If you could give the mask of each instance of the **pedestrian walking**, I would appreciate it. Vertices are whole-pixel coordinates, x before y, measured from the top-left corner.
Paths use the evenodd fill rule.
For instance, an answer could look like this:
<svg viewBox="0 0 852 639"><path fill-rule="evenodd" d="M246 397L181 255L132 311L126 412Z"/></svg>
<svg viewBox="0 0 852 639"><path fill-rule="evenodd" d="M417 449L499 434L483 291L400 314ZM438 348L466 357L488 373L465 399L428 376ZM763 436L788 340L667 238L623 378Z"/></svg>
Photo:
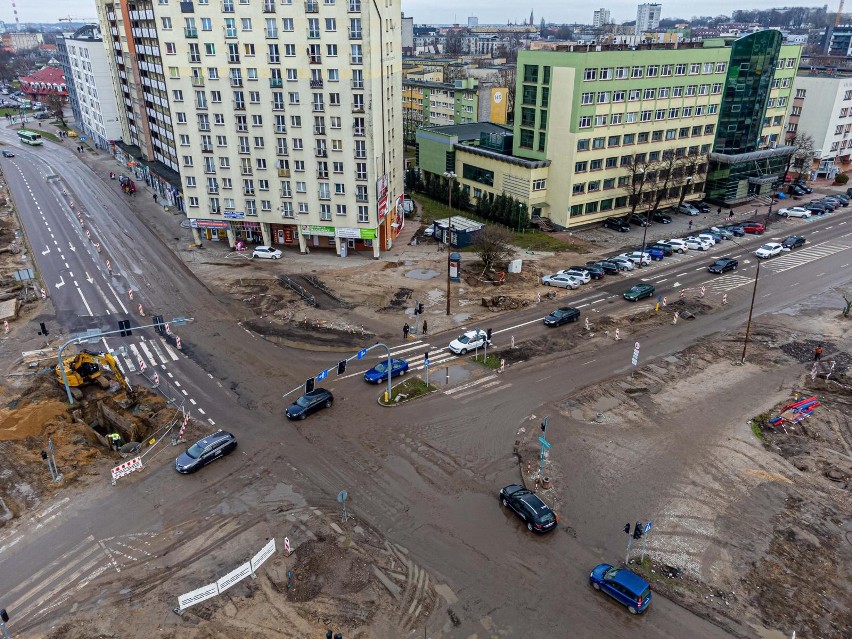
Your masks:
<svg viewBox="0 0 852 639"><path fill-rule="evenodd" d="M688 230L691 231L693 227L693 222L691 219L688 224Z"/></svg>
<svg viewBox="0 0 852 639"><path fill-rule="evenodd" d="M735 216L735 215L732 209L730 209L729 214L728 216L729 220L733 220Z"/></svg>
<svg viewBox="0 0 852 639"><path fill-rule="evenodd" d="M717 210L717 215L721 215L722 211L722 207L720 205Z"/></svg>
<svg viewBox="0 0 852 639"><path fill-rule="evenodd" d="M408 323L406 322L403 327L403 335L404 339L407 339L409 335L410 331L410 327Z"/></svg>
<svg viewBox="0 0 852 639"><path fill-rule="evenodd" d="M424 319L423 323L422 332L425 337L428 333L428 324L427 320Z"/></svg>
<svg viewBox="0 0 852 639"><path fill-rule="evenodd" d="M157 194L155 193L153 193L153 201L156 203L158 200Z"/></svg>
<svg viewBox="0 0 852 639"><path fill-rule="evenodd" d="M816 362L820 361L823 355L823 348L821 344L816 347L814 355L814 361Z"/></svg>

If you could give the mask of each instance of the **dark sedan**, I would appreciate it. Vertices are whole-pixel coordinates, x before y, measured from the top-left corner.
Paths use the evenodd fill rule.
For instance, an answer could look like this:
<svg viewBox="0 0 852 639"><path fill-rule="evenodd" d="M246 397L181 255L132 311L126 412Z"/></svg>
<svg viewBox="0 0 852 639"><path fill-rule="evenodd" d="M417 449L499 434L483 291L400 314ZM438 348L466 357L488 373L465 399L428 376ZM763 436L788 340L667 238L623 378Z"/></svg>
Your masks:
<svg viewBox="0 0 852 639"><path fill-rule="evenodd" d="M504 506L514 511L526 524L528 530L536 532L545 532L556 528L558 521L558 517L538 496L518 484L512 484L501 489L498 497Z"/></svg>
<svg viewBox="0 0 852 639"><path fill-rule="evenodd" d="M237 441L234 435L225 431L219 431L198 441L178 457L175 462L176 471L185 475L199 470L206 465L232 452L237 446Z"/></svg>
<svg viewBox="0 0 852 639"><path fill-rule="evenodd" d="M733 271L737 269L738 265L738 261L736 259L728 258L720 258L708 267L709 273L720 274L729 271Z"/></svg>
<svg viewBox="0 0 852 639"><path fill-rule="evenodd" d="M604 260L600 261L594 262L587 262L586 266L587 268L591 266L598 267L603 270L607 274L617 274L620 270L617 264Z"/></svg>
<svg viewBox="0 0 852 639"><path fill-rule="evenodd" d="M621 232L630 232L630 225L623 220L619 218L607 218L604 222L604 227L609 229L614 230Z"/></svg>
<svg viewBox="0 0 852 639"><path fill-rule="evenodd" d="M633 301L635 302L643 298L652 296L655 292L655 288L653 285L645 283L641 283L634 286L626 292L624 293L623 297L629 301Z"/></svg>
<svg viewBox="0 0 852 639"><path fill-rule="evenodd" d="M745 230L741 225L737 224L732 224L726 225L723 228L731 233L736 237L743 237L745 234Z"/></svg>
<svg viewBox="0 0 852 639"><path fill-rule="evenodd" d="M672 219L670 215L668 215L661 211L655 211L651 216L652 221L664 224L668 224L672 222Z"/></svg>
<svg viewBox="0 0 852 639"><path fill-rule="evenodd" d="M371 369L364 373L364 380L370 383L378 384L388 379L388 369L387 360L383 360ZM403 375L408 371L409 365L407 361L400 359L391 359L391 378Z"/></svg>
<svg viewBox="0 0 852 639"><path fill-rule="evenodd" d="M578 321L580 314L580 310L572 307L560 307L545 317L543 321L546 326L558 326L564 324Z"/></svg>
<svg viewBox="0 0 852 639"><path fill-rule="evenodd" d="M594 264L587 264L584 266L571 266L568 270L587 271L591 279L594 280L602 279L605 275L605 271L599 266L593 263Z"/></svg>
<svg viewBox="0 0 852 639"><path fill-rule="evenodd" d="M673 253L672 247L666 244L653 244L648 247L649 251L651 249L657 250L662 252L665 257L671 256Z"/></svg>
<svg viewBox="0 0 852 639"><path fill-rule="evenodd" d="M805 237L797 236L789 236L781 242L783 249L788 251L805 245L806 241Z"/></svg>
<svg viewBox="0 0 852 639"><path fill-rule="evenodd" d="M636 213L627 216L626 221L630 224L642 227L646 227L650 225L650 224L646 216Z"/></svg>
<svg viewBox="0 0 852 639"><path fill-rule="evenodd" d="M286 416L290 419L305 419L308 415L324 408L329 408L332 406L334 399L331 392L322 388L317 388L312 391L301 396L292 404L286 410Z"/></svg>

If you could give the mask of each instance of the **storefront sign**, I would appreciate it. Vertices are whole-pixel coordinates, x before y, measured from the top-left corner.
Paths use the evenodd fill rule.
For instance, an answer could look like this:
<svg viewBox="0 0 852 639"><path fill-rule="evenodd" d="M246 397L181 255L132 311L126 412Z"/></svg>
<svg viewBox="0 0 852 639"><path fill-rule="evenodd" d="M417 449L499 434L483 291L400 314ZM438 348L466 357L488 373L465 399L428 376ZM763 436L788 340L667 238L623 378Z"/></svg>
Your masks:
<svg viewBox="0 0 852 639"><path fill-rule="evenodd" d="M227 219L244 219L245 213L241 211L227 211L227 210L223 212L223 217Z"/></svg>
<svg viewBox="0 0 852 639"><path fill-rule="evenodd" d="M343 238L351 239L372 240L378 238L377 230L372 228L337 228L337 236Z"/></svg>
<svg viewBox="0 0 852 639"><path fill-rule="evenodd" d="M378 205L378 219L379 223L382 223L385 217L387 212L388 200L387 196L380 198Z"/></svg>
<svg viewBox="0 0 852 639"><path fill-rule="evenodd" d="M335 228L332 226L316 226L306 225L301 227L302 234L307 235L335 237Z"/></svg>
<svg viewBox="0 0 852 639"><path fill-rule="evenodd" d="M206 220L190 219L190 226L193 228L225 229L229 229L229 225L227 222L210 220Z"/></svg>

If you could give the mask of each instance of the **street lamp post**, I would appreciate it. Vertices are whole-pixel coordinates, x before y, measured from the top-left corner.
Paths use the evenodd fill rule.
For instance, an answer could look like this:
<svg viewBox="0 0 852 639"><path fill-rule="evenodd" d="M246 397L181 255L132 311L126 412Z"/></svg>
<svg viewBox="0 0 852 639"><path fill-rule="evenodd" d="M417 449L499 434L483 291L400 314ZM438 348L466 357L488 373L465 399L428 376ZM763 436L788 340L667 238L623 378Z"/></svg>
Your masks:
<svg viewBox="0 0 852 639"><path fill-rule="evenodd" d="M448 200L450 211L448 220L447 239L447 278L446 301L446 314L448 317L451 313L451 280L450 276L451 270L451 260L450 260L452 237L452 201L453 181L457 176L453 171L448 171L443 174L449 180L449 195Z"/></svg>
<svg viewBox="0 0 852 639"><path fill-rule="evenodd" d="M755 302L761 264L761 259L756 257L757 265L755 276L751 301L749 311L744 339L743 350L739 365L743 365L745 361L753 314L753 311ZM735 240L731 239L734 243L741 248L745 249L745 247Z"/></svg>

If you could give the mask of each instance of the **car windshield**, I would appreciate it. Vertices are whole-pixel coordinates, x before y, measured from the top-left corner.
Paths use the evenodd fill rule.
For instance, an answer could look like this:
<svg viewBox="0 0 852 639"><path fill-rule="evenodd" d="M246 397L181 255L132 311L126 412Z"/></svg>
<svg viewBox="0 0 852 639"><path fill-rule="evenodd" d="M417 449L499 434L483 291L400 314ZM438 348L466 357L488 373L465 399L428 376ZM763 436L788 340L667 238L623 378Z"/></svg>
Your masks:
<svg viewBox="0 0 852 639"><path fill-rule="evenodd" d="M773 250L774 246L775 245L770 244L766 244L761 247L761 250L765 250L769 251Z"/></svg>
<svg viewBox="0 0 852 639"><path fill-rule="evenodd" d="M310 406L310 399L306 396L301 396L295 403L299 406L304 408Z"/></svg>
<svg viewBox="0 0 852 639"><path fill-rule="evenodd" d="M458 341L463 344L465 344L469 343L470 339L467 335L461 335L463 336L459 336Z"/></svg>
<svg viewBox="0 0 852 639"><path fill-rule="evenodd" d="M642 289L642 287L637 285L637 286L632 287L630 290L631 293L639 293Z"/></svg>
<svg viewBox="0 0 852 639"><path fill-rule="evenodd" d="M200 445L200 442L190 447L186 452L186 455L193 459L198 459L201 455L203 453L204 447Z"/></svg>
<svg viewBox="0 0 852 639"><path fill-rule="evenodd" d="M728 260L719 260L715 262L715 266L723 267L728 264Z"/></svg>
<svg viewBox="0 0 852 639"><path fill-rule="evenodd" d="M383 362L376 365L373 370L376 372L381 373L385 372L387 369L387 364Z"/></svg>
<svg viewBox="0 0 852 639"><path fill-rule="evenodd" d="M616 576L619 571L618 567L612 566L604 572L603 577L606 580L611 580Z"/></svg>

